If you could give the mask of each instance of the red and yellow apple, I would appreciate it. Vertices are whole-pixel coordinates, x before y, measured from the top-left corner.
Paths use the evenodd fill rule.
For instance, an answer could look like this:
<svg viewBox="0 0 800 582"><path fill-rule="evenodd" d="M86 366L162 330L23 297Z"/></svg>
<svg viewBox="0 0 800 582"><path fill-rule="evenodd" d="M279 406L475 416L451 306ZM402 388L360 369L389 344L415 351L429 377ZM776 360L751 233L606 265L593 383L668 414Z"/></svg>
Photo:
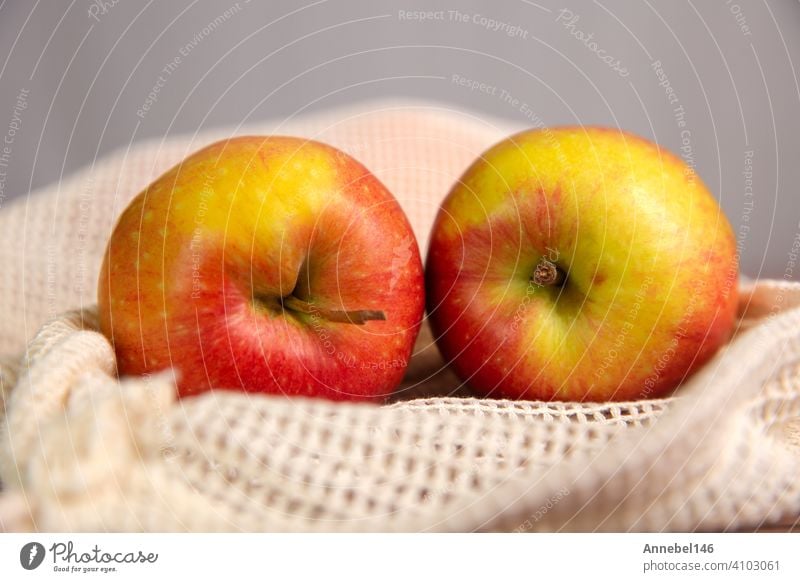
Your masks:
<svg viewBox="0 0 800 582"><path fill-rule="evenodd" d="M174 368L181 396L216 388L357 400L381 398L392 392L404 374L424 310L423 267L412 229L396 200L372 173L348 155L323 143L288 137L244 137L218 142L188 157L141 192L122 214L111 236L101 271L98 294L101 329L113 341L120 374L142 374Z"/></svg>
<svg viewBox="0 0 800 582"><path fill-rule="evenodd" d="M426 286L429 317L441 352L462 379L481 394L501 397L552 400L626 400L665 395L712 356L731 334L737 303L737 265L735 243L730 224L698 176L680 158L644 139L615 129L563 127L520 133L492 147L468 169L443 202L433 228L426 265Z"/></svg>

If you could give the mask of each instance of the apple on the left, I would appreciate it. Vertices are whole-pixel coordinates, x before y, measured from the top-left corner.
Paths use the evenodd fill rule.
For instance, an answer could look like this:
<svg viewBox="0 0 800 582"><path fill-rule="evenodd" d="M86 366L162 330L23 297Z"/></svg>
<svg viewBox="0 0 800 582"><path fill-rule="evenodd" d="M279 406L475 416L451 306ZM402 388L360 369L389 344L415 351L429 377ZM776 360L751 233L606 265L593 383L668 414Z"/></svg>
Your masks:
<svg viewBox="0 0 800 582"><path fill-rule="evenodd" d="M139 375L173 368L181 397L215 388L347 400L383 399L397 387L408 363L424 311L424 284L422 264L413 231L397 200L367 168L340 150L318 142L291 137L257 136L228 139L205 147L168 171L135 197L122 214L109 241L99 278L98 301L101 329L113 343L120 375Z"/></svg>

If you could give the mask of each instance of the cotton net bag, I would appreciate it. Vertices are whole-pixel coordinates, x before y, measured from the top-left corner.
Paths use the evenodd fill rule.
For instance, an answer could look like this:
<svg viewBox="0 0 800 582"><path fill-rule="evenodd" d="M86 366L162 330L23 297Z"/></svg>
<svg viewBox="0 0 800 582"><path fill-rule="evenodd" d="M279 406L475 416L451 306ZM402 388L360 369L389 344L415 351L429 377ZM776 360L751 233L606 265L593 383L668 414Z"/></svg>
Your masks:
<svg viewBox="0 0 800 582"><path fill-rule="evenodd" d="M795 520L800 513L800 285L762 280L743 284L738 329L730 343L668 399L604 404L496 400L472 398L443 363L424 326L397 398L384 406L217 391L178 401L170 374L117 379L113 349L97 330L96 283L104 248L118 215L136 194L168 168L209 142L236 134L273 133L303 136L330 143L359 159L387 185L405 209L423 253L438 204L467 166L490 145L521 128L439 106L379 104L244 128L136 144L23 199L6 202L0 211L0 379L3 415L0 430L0 528L10 531L589 531L736 530Z"/></svg>

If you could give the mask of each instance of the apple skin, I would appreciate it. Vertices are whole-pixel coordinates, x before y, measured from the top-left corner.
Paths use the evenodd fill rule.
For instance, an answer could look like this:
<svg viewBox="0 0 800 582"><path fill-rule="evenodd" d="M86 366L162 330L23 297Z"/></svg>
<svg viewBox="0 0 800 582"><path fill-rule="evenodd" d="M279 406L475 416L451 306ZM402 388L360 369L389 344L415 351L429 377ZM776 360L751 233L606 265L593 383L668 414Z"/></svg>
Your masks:
<svg viewBox="0 0 800 582"><path fill-rule="evenodd" d="M399 384L411 354L424 309L424 280L419 251L411 228L397 201L373 174L350 156L326 144L297 138L251 136L218 142L198 151L160 177L133 200L121 216L110 239L99 279L98 295L101 330L113 341L120 375L139 375L174 368L181 397L218 388L266 393L323 397L336 400L371 400L386 397ZM380 310L386 321L370 320L362 325L328 320L325 310ZM289 308L289 296L313 308L309 313Z"/></svg>
<svg viewBox="0 0 800 582"><path fill-rule="evenodd" d="M631 400L666 395L713 354L731 335L737 306L737 258L732 227L698 176L673 154L644 139L618 130L595 127L560 127L519 133L492 147L468 169L443 202L432 231L426 266L427 307L438 347L457 374L479 394L516 399L587 401ZM566 280L548 286L532 276L544 256Z"/></svg>

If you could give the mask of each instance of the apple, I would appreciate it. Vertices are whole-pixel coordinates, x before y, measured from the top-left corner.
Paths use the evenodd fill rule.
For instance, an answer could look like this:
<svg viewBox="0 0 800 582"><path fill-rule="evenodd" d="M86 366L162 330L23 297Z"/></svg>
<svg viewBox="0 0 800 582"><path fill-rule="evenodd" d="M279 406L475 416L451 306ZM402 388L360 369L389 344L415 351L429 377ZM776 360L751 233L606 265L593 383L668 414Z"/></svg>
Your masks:
<svg viewBox="0 0 800 582"><path fill-rule="evenodd" d="M443 202L433 227L426 264L427 309L440 351L461 378L480 394L517 399L600 401L636 399L666 395L713 354L731 335L737 304L737 255L731 226L699 177L680 158L644 139L618 130L592 127L563 127L522 132L495 145L469 167Z"/></svg>
<svg viewBox="0 0 800 582"><path fill-rule="evenodd" d="M217 388L352 400L380 399L395 390L407 365L424 310L424 279L419 251L411 228L397 201L373 174L351 157L328 145L299 138L252 136L217 142L190 156L149 185L126 207L111 235L100 274L98 296L101 329L113 342L120 374L142 375L168 369L175 370L179 395L185 396Z"/></svg>

